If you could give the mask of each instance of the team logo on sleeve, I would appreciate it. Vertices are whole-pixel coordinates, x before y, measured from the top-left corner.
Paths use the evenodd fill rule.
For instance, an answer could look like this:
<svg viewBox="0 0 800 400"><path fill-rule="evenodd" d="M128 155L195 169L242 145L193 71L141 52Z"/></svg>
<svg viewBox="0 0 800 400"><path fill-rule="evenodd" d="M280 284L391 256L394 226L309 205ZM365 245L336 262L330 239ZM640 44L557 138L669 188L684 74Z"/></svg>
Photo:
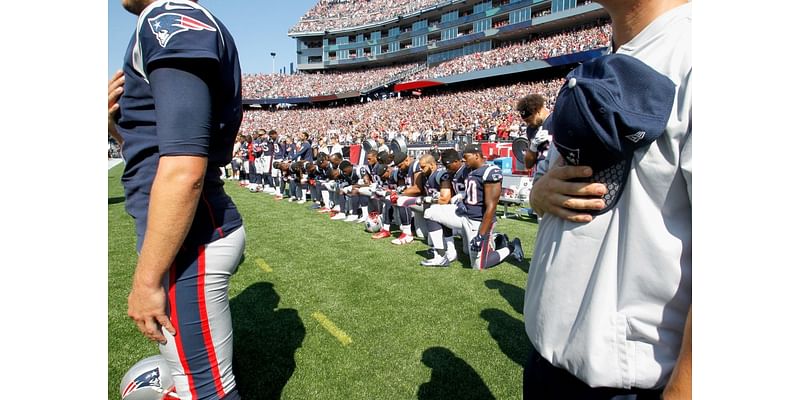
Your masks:
<svg viewBox="0 0 800 400"><path fill-rule="evenodd" d="M165 47L170 39L177 34L183 32L190 30L199 31L205 30L213 32L217 32L215 28L198 20L188 16L175 13L164 13L152 18L148 18L148 22L150 26L151 30L158 40L161 46Z"/></svg>

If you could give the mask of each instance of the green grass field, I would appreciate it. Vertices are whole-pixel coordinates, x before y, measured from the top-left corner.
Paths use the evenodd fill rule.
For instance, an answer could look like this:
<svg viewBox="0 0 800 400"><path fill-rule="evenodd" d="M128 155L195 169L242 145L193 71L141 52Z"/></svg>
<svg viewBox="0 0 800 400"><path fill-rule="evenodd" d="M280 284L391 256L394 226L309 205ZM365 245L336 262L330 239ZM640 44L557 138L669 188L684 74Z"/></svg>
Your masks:
<svg viewBox="0 0 800 400"><path fill-rule="evenodd" d="M231 282L230 297L234 326L234 368L240 393L246 399L521 399L522 367L531 348L522 323L523 294L537 225L529 220L499 219L497 230L522 239L526 259L517 265L507 261L485 272L472 271L464 258L447 268L430 269L418 266L426 246L419 239L406 246L392 245L388 239L373 241L360 224L332 221L300 204L274 200L264 193L251 193L230 181L225 185L244 218L247 235L245 258ZM129 367L145 356L157 354L157 346L144 338L126 315L128 290L136 259L134 224L125 212L119 165L109 171L108 214L108 289L108 399L119 399L119 381ZM352 341L340 341L320 321L328 320Z"/></svg>

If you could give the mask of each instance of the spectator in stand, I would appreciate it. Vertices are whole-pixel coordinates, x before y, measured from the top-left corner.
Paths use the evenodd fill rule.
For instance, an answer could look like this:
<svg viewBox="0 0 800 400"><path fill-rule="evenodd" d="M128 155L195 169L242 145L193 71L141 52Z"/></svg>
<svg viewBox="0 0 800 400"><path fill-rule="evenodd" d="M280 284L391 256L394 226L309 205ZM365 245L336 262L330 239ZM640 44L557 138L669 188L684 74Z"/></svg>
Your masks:
<svg viewBox="0 0 800 400"><path fill-rule="evenodd" d="M513 121L518 115L514 108L518 99L530 93L540 93L545 96L547 107L551 107L563 79L557 79L475 89L466 91L439 94L433 89L423 96L397 98L333 107L299 107L295 109L265 109L245 111L241 132L251 132L263 126L284 126L293 131L304 131L324 142L327 136L332 142L334 135L341 139L358 138L369 132L371 137L381 137L388 142L398 134L410 135L417 133L425 143L430 143L437 137L442 138L459 130L477 132L490 132L504 122ZM359 144L362 139L354 139Z"/></svg>
<svg viewBox="0 0 800 400"><path fill-rule="evenodd" d="M330 154L338 154L343 155L343 149L341 145L339 144L339 140L337 135L333 135L331 138L331 147Z"/></svg>

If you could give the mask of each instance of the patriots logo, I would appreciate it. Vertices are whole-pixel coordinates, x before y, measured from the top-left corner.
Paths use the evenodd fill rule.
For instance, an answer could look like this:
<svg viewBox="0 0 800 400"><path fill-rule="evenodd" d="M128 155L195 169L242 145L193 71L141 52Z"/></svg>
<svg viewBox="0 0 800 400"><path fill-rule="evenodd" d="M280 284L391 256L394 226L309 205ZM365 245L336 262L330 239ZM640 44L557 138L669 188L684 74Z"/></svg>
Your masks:
<svg viewBox="0 0 800 400"><path fill-rule="evenodd" d="M158 40L161 46L165 47L170 39L177 34L183 32L190 30L199 31L205 30L213 32L217 32L215 28L189 16L173 13L164 13L152 18L148 18L148 22L150 26L151 30Z"/></svg>
<svg viewBox="0 0 800 400"><path fill-rule="evenodd" d="M123 398L130 393L138 389L148 387L152 387L158 390L161 386L159 369L158 367L151 370L147 371L140 375L131 382L125 389L122 394Z"/></svg>

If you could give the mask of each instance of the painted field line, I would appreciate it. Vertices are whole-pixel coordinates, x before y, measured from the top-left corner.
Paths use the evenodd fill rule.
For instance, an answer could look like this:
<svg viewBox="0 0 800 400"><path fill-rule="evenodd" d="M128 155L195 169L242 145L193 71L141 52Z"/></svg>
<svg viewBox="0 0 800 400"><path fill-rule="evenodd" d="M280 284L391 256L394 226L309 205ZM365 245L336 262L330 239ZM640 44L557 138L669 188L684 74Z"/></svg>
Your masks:
<svg viewBox="0 0 800 400"><path fill-rule="evenodd" d="M270 273L273 272L272 268L262 259L261 258L257 258L256 260L256 264L260 267L259 268L266 272Z"/></svg>
<svg viewBox="0 0 800 400"><path fill-rule="evenodd" d="M342 343L342 345L347 346L353 342L351 338L343 331L339 328L323 314L319 312L313 312L312 317L316 319L329 333Z"/></svg>

